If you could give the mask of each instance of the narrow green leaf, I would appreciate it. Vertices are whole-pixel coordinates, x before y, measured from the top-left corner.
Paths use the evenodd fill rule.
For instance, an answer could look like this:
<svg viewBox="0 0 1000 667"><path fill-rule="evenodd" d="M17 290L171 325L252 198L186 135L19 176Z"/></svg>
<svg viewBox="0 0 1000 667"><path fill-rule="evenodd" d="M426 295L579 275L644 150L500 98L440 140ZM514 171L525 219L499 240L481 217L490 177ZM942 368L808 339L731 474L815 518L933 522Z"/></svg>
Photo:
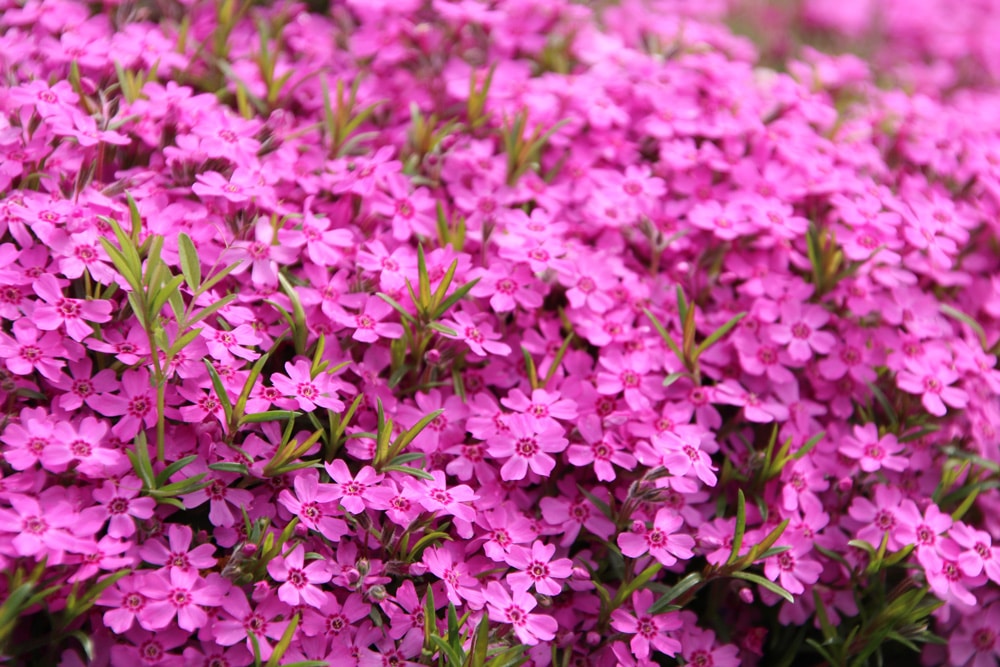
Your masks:
<svg viewBox="0 0 1000 667"><path fill-rule="evenodd" d="M156 476L155 481L156 487L159 488L169 480L172 476L198 458L198 455L190 455L177 460L166 467Z"/></svg>
<svg viewBox="0 0 1000 667"><path fill-rule="evenodd" d="M734 535L732 541L731 553L727 561L727 565L731 565L737 561L739 557L739 553L741 549L746 528L746 506L744 492L738 488L736 524Z"/></svg>
<svg viewBox="0 0 1000 667"><path fill-rule="evenodd" d="M250 473L246 465L234 462L218 462L207 465L209 469L215 471L241 474L247 477Z"/></svg>
<svg viewBox="0 0 1000 667"><path fill-rule="evenodd" d="M185 280L188 286L192 291L196 291L201 285L201 281L202 277L200 260L197 251L191 238L185 233L178 234L178 247L181 269Z"/></svg>
<svg viewBox="0 0 1000 667"><path fill-rule="evenodd" d="M438 306L432 315L433 319L438 319L445 313L456 303L467 295L470 290L477 284L480 279L476 278L459 287Z"/></svg>
<svg viewBox="0 0 1000 667"><path fill-rule="evenodd" d="M387 465L382 467L382 471L394 471L410 475L422 479L433 481L434 477L429 473L420 469L407 466L393 465Z"/></svg>
<svg viewBox="0 0 1000 667"><path fill-rule="evenodd" d="M433 421L444 412L443 408L432 412L426 415L415 424L400 435L393 444L392 450L390 458L393 458L401 452Z"/></svg>
<svg viewBox="0 0 1000 667"><path fill-rule="evenodd" d="M258 413L254 413L246 415L241 419L241 423L263 423L275 421L281 421L290 419L294 419L299 416L299 412L284 410L272 410Z"/></svg>
<svg viewBox="0 0 1000 667"><path fill-rule="evenodd" d="M228 294L215 301L202 309L196 314L192 316L188 323L189 326L195 325L216 313L230 304L238 296L235 294Z"/></svg>
<svg viewBox="0 0 1000 667"><path fill-rule="evenodd" d="M738 324L747 315L746 311L733 317L717 329L697 347L697 355L699 356L724 336Z"/></svg>
<svg viewBox="0 0 1000 667"><path fill-rule="evenodd" d="M779 585L761 576L754 573L743 571L738 571L730 574L729 576L757 584L780 596L789 602L794 604L794 596Z"/></svg>
<svg viewBox="0 0 1000 667"><path fill-rule="evenodd" d="M970 316L945 303L941 303L939 308L943 313L957 320L966 324L976 335L984 351L989 349L989 344L985 332L980 324Z"/></svg>
<svg viewBox="0 0 1000 667"><path fill-rule="evenodd" d="M204 362L211 380L216 396L223 408L224 414L226 419L226 423L231 423L232 419L232 413L233 407L230 401L228 394L222 381L214 367L209 360L205 359Z"/></svg>
<svg viewBox="0 0 1000 667"><path fill-rule="evenodd" d="M291 619L280 640L274 647L272 654L266 663L266 667L279 667L281 664L281 659L287 651L293 639L300 620L300 614L295 614Z"/></svg>
<svg viewBox="0 0 1000 667"><path fill-rule="evenodd" d="M667 611L673 602L692 589L703 582L700 572L692 572L679 581L664 595L650 606L648 613L655 615Z"/></svg>
<svg viewBox="0 0 1000 667"><path fill-rule="evenodd" d="M791 456L792 459L799 460L809 453L825 436L825 431L821 431L810 438Z"/></svg>
<svg viewBox="0 0 1000 667"><path fill-rule="evenodd" d="M396 310L401 316L405 320L411 323L416 323L416 319L400 304L394 299L387 294L377 291L376 296L382 299Z"/></svg>
<svg viewBox="0 0 1000 667"><path fill-rule="evenodd" d="M212 289L217 284L243 263L241 259L227 266L209 277L200 285L199 289L195 291L195 296L205 293Z"/></svg>

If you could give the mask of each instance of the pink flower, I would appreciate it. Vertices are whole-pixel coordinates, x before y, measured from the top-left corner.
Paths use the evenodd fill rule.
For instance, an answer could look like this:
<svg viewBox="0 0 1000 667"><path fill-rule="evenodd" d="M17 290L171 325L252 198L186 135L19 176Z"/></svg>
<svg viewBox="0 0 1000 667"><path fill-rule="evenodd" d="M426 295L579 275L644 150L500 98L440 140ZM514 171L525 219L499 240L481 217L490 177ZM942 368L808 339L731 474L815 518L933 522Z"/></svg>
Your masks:
<svg viewBox="0 0 1000 667"><path fill-rule="evenodd" d="M370 466L363 466L356 475L352 475L345 462L341 459L337 459L323 465L334 483L324 487L322 498L332 500L339 500L346 511L352 514L361 514L365 509L366 503L370 498L370 490L383 480L383 475L378 473Z"/></svg>
<svg viewBox="0 0 1000 667"><path fill-rule="evenodd" d="M824 567L818 562L804 557L810 552L812 546L804 540L793 545L791 549L772 556L764 562L764 574L773 581L777 581L785 590L794 595L802 594L805 590L804 584L815 584Z"/></svg>
<svg viewBox="0 0 1000 667"><path fill-rule="evenodd" d="M337 412L343 412L345 405L337 396L333 380L329 374L321 373L312 378L310 360L298 359L294 362L286 362L285 367L286 375L275 373L270 377L274 387L288 398L276 402L285 409L296 407L305 412L313 412L318 406Z"/></svg>
<svg viewBox="0 0 1000 667"><path fill-rule="evenodd" d="M695 540L689 535L676 533L684 524L684 519L671 508L663 508L658 510L651 529L647 529L641 522L634 522L631 531L618 535L617 543L623 554L631 558L637 558L648 553L668 568L680 559L686 560L693 557L692 549L695 545Z"/></svg>
<svg viewBox="0 0 1000 667"><path fill-rule="evenodd" d="M449 338L464 341L477 356L484 357L490 354L496 354L502 356L508 356L511 352L511 347L498 341L502 337L495 333L487 322L483 321L477 324L470 315L464 312L455 312L452 320L443 320L442 324L454 330L457 335L442 334Z"/></svg>
<svg viewBox="0 0 1000 667"><path fill-rule="evenodd" d="M276 582L284 582L278 589L278 597L287 604L292 605L306 604L315 607L321 606L325 600L317 585L329 582L333 575L323 560L312 561L309 565L304 565L304 549L300 544L286 557L278 557L268 563L267 571Z"/></svg>
<svg viewBox="0 0 1000 667"><path fill-rule="evenodd" d="M168 543L166 544L161 540L146 540L140 549L139 555L145 562L181 570L202 570L214 567L217 561L211 554L215 551L215 547L212 543L201 544L191 549L193 532L190 527L178 524L172 524L167 528Z"/></svg>
<svg viewBox="0 0 1000 667"><path fill-rule="evenodd" d="M829 321L830 316L828 312L819 306L803 305L787 300L781 307L781 319L779 324L775 324L770 327L770 335L775 342L786 345L790 358L800 362L808 361L814 353L827 354L832 350L837 340L831 333L819 329Z"/></svg>
<svg viewBox="0 0 1000 667"><path fill-rule="evenodd" d="M301 523L311 530L318 532L332 542L336 542L349 532L346 522L334 515L339 513L332 501L336 499L336 490L329 485L321 485L315 473L304 472L294 478L293 482L294 494L288 489L281 490L277 501L294 515L299 517Z"/></svg>
<svg viewBox="0 0 1000 667"><path fill-rule="evenodd" d="M111 429L114 434L124 440L132 440L142 427L150 428L154 426L157 420L155 395L151 387L149 373L144 369L127 370L122 376L122 391L117 395L105 395L101 411L104 415L121 417Z"/></svg>
<svg viewBox="0 0 1000 667"><path fill-rule="evenodd" d="M548 476L555 466L555 459L549 454L564 451L567 444L562 427L538 422L532 417L521 414L513 414L507 419L508 431L497 435L493 440L488 443L490 455L496 457L509 457L501 469L501 477L506 480L519 480L525 477L529 468L535 473L542 476Z"/></svg>
<svg viewBox="0 0 1000 667"><path fill-rule="evenodd" d="M906 470L909 460L898 454L904 450L904 445L899 443L894 435L888 434L879 439L877 426L872 423L861 425L855 425L853 429L854 437L847 436L839 450L846 455L859 460L860 467L866 472L874 472L882 468L898 471Z"/></svg>
<svg viewBox="0 0 1000 667"><path fill-rule="evenodd" d="M481 275L480 281L470 290L470 295L478 297L490 297L489 303L492 309L498 313L513 311L518 305L527 310L537 309L542 306L543 298L542 289L525 264L519 264L511 270L498 265Z"/></svg>
<svg viewBox="0 0 1000 667"><path fill-rule="evenodd" d="M152 517L156 507L155 499L147 497L137 497L141 489L141 484L137 478L130 477L123 480L119 486L107 482L93 492L94 499L103 505L109 519L108 535L115 538L127 538L132 536L136 530L134 519L148 519Z"/></svg>
<svg viewBox="0 0 1000 667"><path fill-rule="evenodd" d="M463 599L476 608L481 608L484 599L480 582L471 574L469 566L464 560L457 559L447 547L425 549L423 556L423 562L427 567L429 571L444 582L448 599L453 605L463 605Z"/></svg>
<svg viewBox="0 0 1000 667"><path fill-rule="evenodd" d="M354 340L367 343L375 343L380 338L396 339L402 337L404 332L403 328L399 323L381 322L393 312L393 307L380 298L372 296L366 301L363 311L357 314L336 314L335 320L344 326L355 330L352 336Z"/></svg>
<svg viewBox="0 0 1000 667"><path fill-rule="evenodd" d="M202 579L198 571L171 568L168 575L164 569L148 576L145 583L144 592L148 600L144 608L138 613L144 627L153 630L159 630L167 627L176 616L178 627L193 633L208 624L209 618L203 607L220 607L227 588L226 583L218 574L211 574L208 579Z"/></svg>
<svg viewBox="0 0 1000 667"><path fill-rule="evenodd" d="M293 263L298 257L297 249L281 243L279 234L269 219L260 217L254 225L254 241L236 241L231 246L229 261L239 261L243 263L233 272L239 274L251 268L251 280L255 286L269 286L276 285L278 281L278 266Z"/></svg>
<svg viewBox="0 0 1000 667"><path fill-rule="evenodd" d="M547 545L540 541L535 541L529 549L516 545L511 546L505 557L507 564L519 571L506 576L506 581L514 591L529 591L532 587L539 593L552 596L558 595L563 588L560 580L567 579L572 574L573 564L569 558L552 559L556 549L555 545Z"/></svg>
<svg viewBox="0 0 1000 667"><path fill-rule="evenodd" d="M588 415L589 419L585 418L578 423L578 428L586 444L572 444L566 450L567 460L575 466L593 465L594 472L599 480L607 482L614 481L617 477L614 466L630 470L634 469L637 463L636 457L627 451L618 437L612 432L602 432L599 419L595 415Z"/></svg>
<svg viewBox="0 0 1000 667"><path fill-rule="evenodd" d="M958 373L943 365L932 367L926 362L921 360L908 360L905 370L898 371L896 379L899 388L909 393L921 396L921 402L928 412L938 417L943 417L947 412L947 406L958 409L965 408L969 401L969 393L959 388L950 386L959 379Z"/></svg>
<svg viewBox="0 0 1000 667"><path fill-rule="evenodd" d="M0 355L4 360L7 370L16 375L28 375L36 370L44 377L55 382L59 377L59 372L65 362L60 358L66 354L62 344L62 335L52 331L41 335L38 329L27 319L19 319L12 324L14 338L0 331Z"/></svg>
<svg viewBox="0 0 1000 667"><path fill-rule="evenodd" d="M46 557L51 565L59 564L66 552L85 553L89 551L91 542L78 536L75 531L85 530L90 526L82 522L79 514L65 498L61 487L53 487L36 498L18 494L10 494L7 499L11 509L0 509L0 533L14 534L10 541L18 556L32 556L38 559Z"/></svg>
<svg viewBox="0 0 1000 667"><path fill-rule="evenodd" d="M644 659L648 658L653 650L668 656L674 656L681 651L682 646L680 642L668 634L681 628L682 622L678 614L670 613L653 615L648 612L653 603L653 593L646 589L641 589L632 594L632 613L623 608L616 609L611 615L611 627L618 631L633 636L628 645L637 658Z"/></svg>
<svg viewBox="0 0 1000 667"><path fill-rule="evenodd" d="M243 204L254 198L265 198L269 193L269 188L262 183L259 175L244 167L238 167L229 179L215 171L210 171L196 175L197 182L191 186L191 190L201 197L221 197L234 204Z"/></svg>
<svg viewBox="0 0 1000 667"><path fill-rule="evenodd" d="M531 646L554 639L558 626L556 619L548 615L530 613L538 604L536 598L525 591L514 591L512 596L499 582L493 581L487 585L485 598L489 617L493 621L512 625L515 633L519 640L526 645Z"/></svg>
<svg viewBox="0 0 1000 667"><path fill-rule="evenodd" d="M968 667L993 667L1000 659L1000 604L995 603L983 610L979 610L962 618L950 636L948 642L948 654L952 665Z"/></svg>

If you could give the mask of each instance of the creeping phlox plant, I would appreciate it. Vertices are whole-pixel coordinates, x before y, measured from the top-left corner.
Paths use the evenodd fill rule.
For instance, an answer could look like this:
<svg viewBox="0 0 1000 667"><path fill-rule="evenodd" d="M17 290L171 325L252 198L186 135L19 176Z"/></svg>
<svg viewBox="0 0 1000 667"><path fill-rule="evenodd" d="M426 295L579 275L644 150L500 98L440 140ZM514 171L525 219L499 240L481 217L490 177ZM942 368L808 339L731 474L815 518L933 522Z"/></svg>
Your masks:
<svg viewBox="0 0 1000 667"><path fill-rule="evenodd" d="M434 665L444 667L730 665L994 665L1000 655L1000 236L1000 95L987 72L968 87L942 45L909 56L956 69L940 82L921 74L920 93L883 84L907 78L895 60L792 50L770 68L706 6L697 17L679 2L572 3L566 0L350 0L334 2L0 0L0 452L0 655L17 665L335 666ZM886 13L887 54L909 53L892 36L919 32L907 13ZM972 53L995 68L997 41ZM977 2L976 10L996 23L997 2ZM829 12L855 4L808 2Z"/></svg>

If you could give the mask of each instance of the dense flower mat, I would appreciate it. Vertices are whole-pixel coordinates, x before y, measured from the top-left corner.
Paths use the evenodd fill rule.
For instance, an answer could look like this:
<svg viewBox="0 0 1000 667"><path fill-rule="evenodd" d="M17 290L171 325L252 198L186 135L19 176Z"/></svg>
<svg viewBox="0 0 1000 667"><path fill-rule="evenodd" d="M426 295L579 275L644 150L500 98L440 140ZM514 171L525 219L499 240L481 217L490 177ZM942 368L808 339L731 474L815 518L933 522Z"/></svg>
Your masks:
<svg viewBox="0 0 1000 667"><path fill-rule="evenodd" d="M0 655L19 665L447 665L451 667L710 665L994 665L1000 652L1000 370L1000 108L997 44L972 40L1000 16L998 2L975 2L953 18L935 3L804 2L776 9L755 3L356 0L332 2L0 0L0 443ZM844 54L829 55L772 37L762 55L721 20L759 32L773 14L795 39L824 28ZM876 52L857 17L882 6ZM934 25L977 48L920 39Z"/></svg>

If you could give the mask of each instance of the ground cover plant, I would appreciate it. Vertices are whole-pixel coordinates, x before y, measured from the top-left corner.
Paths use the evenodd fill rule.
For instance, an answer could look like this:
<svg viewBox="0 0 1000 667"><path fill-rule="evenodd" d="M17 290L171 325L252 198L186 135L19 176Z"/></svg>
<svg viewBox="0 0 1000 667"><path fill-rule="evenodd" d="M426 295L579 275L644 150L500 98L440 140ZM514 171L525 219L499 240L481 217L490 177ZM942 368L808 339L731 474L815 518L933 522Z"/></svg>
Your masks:
<svg viewBox="0 0 1000 667"><path fill-rule="evenodd" d="M954 17L952 3L750 3L384 0L322 2L0 0L0 567L0 657L14 665L554 667L680 665L995 665L1000 654L1000 238L1000 54L981 36L1000 20L1000 3L973 2Z"/></svg>

